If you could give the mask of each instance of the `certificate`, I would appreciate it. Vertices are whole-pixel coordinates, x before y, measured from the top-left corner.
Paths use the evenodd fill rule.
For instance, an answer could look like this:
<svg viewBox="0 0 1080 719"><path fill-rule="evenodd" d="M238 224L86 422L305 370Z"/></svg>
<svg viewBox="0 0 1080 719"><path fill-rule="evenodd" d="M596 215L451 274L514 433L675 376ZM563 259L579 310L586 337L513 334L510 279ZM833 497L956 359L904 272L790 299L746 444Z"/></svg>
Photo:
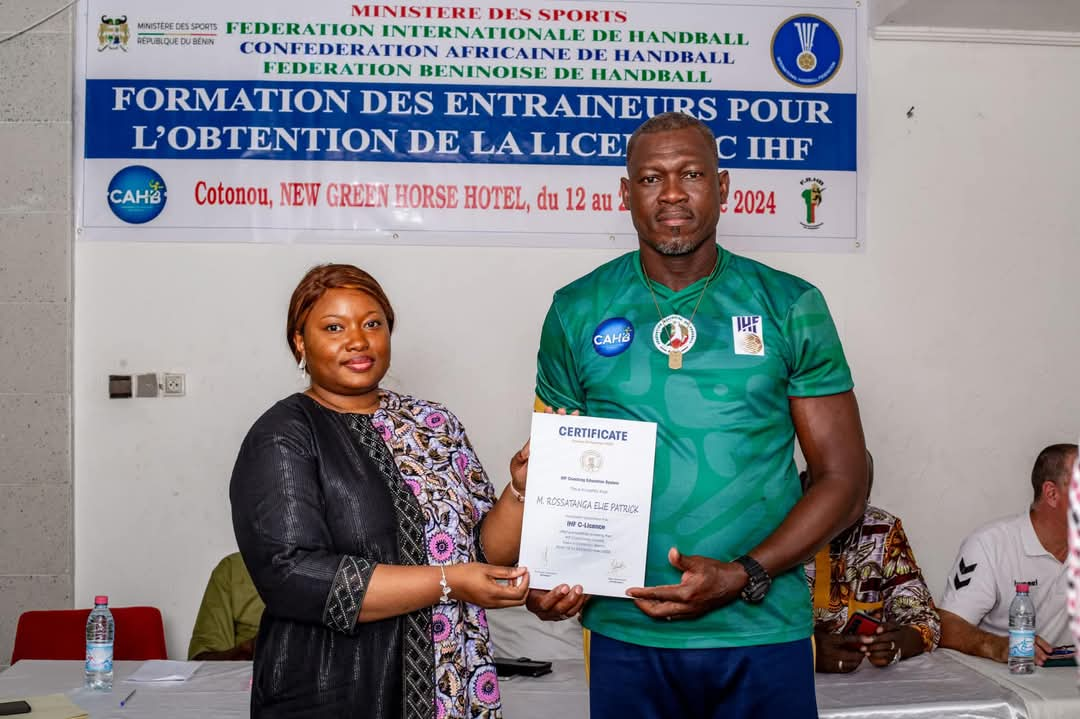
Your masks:
<svg viewBox="0 0 1080 719"><path fill-rule="evenodd" d="M626 588L643 586L655 457L656 423L537 413L533 414L531 443L519 565L529 568L531 588L550 589L560 584L581 585L587 594L625 597Z"/></svg>

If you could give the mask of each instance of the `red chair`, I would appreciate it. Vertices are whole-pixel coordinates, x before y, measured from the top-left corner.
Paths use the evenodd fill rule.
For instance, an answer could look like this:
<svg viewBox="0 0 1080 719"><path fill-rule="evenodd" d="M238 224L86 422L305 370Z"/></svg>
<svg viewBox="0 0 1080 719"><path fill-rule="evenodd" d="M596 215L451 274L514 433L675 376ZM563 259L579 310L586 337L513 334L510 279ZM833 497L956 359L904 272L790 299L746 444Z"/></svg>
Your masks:
<svg viewBox="0 0 1080 719"><path fill-rule="evenodd" d="M85 660L85 628L90 609L30 611L24 612L20 617L17 626L11 664L23 659L62 660ZM161 612L156 607L138 606L109 608L115 620L114 660L134 660L167 659L166 645Z"/></svg>

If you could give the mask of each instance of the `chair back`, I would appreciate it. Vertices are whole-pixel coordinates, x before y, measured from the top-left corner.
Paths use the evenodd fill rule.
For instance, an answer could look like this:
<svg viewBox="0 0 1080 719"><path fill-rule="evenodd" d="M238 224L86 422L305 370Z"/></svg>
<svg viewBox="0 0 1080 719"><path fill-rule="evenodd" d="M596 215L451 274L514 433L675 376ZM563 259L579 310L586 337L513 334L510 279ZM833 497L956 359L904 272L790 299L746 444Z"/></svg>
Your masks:
<svg viewBox="0 0 1080 719"><path fill-rule="evenodd" d="M69 610L40 610L23 612L17 626L11 664L23 659L66 660L85 660L85 627L91 609L73 609ZM114 643L114 661L129 660L167 659L167 655L162 615L156 607L138 606L110 608L116 627Z"/></svg>

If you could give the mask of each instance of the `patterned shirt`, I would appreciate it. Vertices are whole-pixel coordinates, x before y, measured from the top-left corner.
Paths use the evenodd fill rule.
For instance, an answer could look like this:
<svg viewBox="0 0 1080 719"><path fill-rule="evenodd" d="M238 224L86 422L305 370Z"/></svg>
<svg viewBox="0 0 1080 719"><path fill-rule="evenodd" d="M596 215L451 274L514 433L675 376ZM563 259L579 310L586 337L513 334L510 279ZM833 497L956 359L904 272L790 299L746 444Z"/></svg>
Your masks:
<svg viewBox="0 0 1080 719"><path fill-rule="evenodd" d="M495 493L458 419L442 405L383 390L372 424L391 450L400 475L418 501L425 520L424 532L429 564L442 565L483 560L478 541L479 523L496 502ZM500 694L493 660L490 652L487 620L484 609L462 601L451 600L438 603L432 611L435 670L436 719L447 717L492 718L500 716Z"/></svg>
<svg viewBox="0 0 1080 719"><path fill-rule="evenodd" d="M842 533L805 565L806 577L813 596L814 627L834 634L842 631L851 613L860 610L897 625L910 625L921 634L925 651L932 651L940 641L940 620L899 518L869 505L860 523ZM828 576L829 582L817 582L819 576Z"/></svg>

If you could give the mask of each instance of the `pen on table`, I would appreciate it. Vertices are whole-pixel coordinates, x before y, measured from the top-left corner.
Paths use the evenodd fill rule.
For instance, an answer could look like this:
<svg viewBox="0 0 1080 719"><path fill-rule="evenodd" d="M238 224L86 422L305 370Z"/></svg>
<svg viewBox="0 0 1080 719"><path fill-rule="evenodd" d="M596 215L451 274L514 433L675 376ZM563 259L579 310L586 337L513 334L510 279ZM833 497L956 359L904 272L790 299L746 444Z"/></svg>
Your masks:
<svg viewBox="0 0 1080 719"><path fill-rule="evenodd" d="M137 690L134 689L120 702L119 706L122 708L128 703L135 694Z"/></svg>

